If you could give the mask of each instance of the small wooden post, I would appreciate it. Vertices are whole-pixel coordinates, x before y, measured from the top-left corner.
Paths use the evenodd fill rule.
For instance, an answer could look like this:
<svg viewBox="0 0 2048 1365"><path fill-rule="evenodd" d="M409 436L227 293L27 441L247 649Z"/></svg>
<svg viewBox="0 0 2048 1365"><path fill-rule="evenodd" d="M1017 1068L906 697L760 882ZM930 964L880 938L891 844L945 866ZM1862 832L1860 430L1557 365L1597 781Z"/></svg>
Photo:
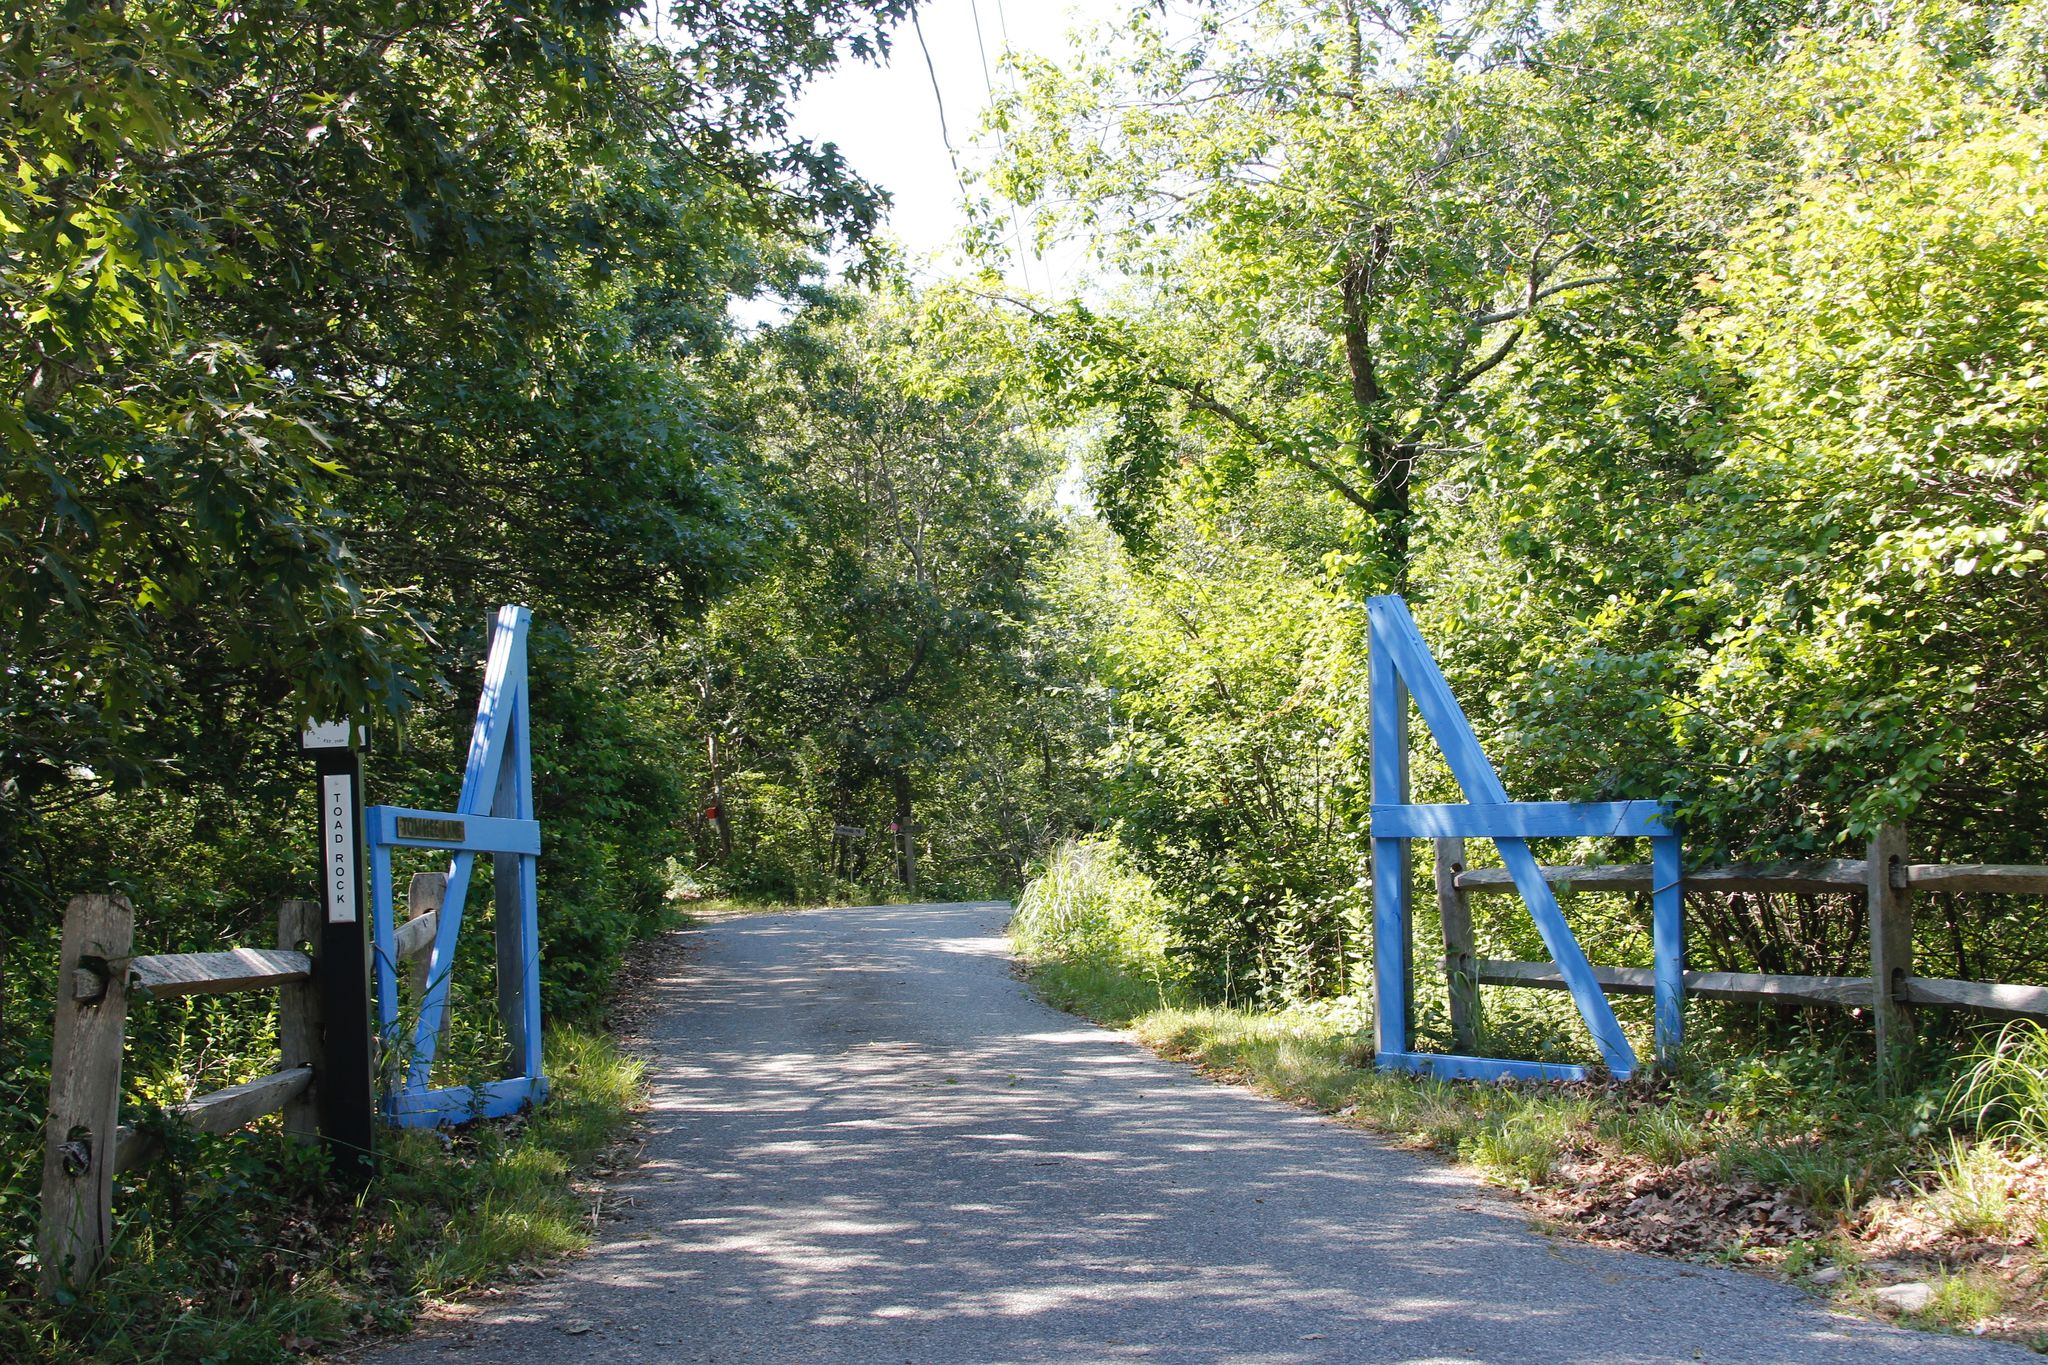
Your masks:
<svg viewBox="0 0 2048 1365"><path fill-rule="evenodd" d="M1906 978L1913 973L1913 917L1911 889L1893 887L1893 868L1907 863L1909 852L1905 831L1888 825L1880 829L1867 848L1866 894L1871 948L1873 999L1877 1056L1881 1083L1888 1078L1899 1054L1910 1047L1914 1037L1910 1010L1902 1003Z"/></svg>
<svg viewBox="0 0 2048 1365"><path fill-rule="evenodd" d="M896 848L898 877L905 892L914 895L917 875L917 858L912 783L907 769L898 767L891 774L895 818L892 826Z"/></svg>
<svg viewBox="0 0 2048 1365"><path fill-rule="evenodd" d="M409 882L407 902L408 920L439 911L445 898L449 877L446 872L425 872L414 874ZM416 1009L425 998L431 954L422 951L403 964L412 1007ZM441 1044L446 1044L452 1012L444 1010L438 1035Z"/></svg>
<svg viewBox="0 0 2048 1365"><path fill-rule="evenodd" d="M313 1067L315 1081L287 1102L281 1111L285 1133L299 1141L312 1141L318 1134L318 1108L316 1094L322 1064L319 991L312 980L279 986L278 1034L281 1071L300 1066ZM280 903L278 915L278 948L286 950L313 951L321 938L322 912L320 901L288 900Z"/></svg>
<svg viewBox="0 0 2048 1365"><path fill-rule="evenodd" d="M407 916L409 921L439 910L446 891L448 876L445 872L425 872L413 874L408 885ZM409 996L415 1005L423 998L427 984L428 953L419 953L403 964Z"/></svg>
<svg viewBox="0 0 2048 1365"><path fill-rule="evenodd" d="M1436 893L1445 954L1445 968L1454 1045L1460 1053L1473 1053L1477 1048L1479 1001L1475 944L1468 894L1456 886L1457 875L1465 869L1465 844L1463 838L1439 838L1434 840Z"/></svg>
<svg viewBox="0 0 2048 1365"><path fill-rule="evenodd" d="M127 898L116 895L88 895L71 899L64 919L53 1031L51 1080L42 1189L42 1221L38 1243L44 1293L87 1282L99 1271L112 1237L111 1206L121 1088L120 1078L127 1003L127 963L133 947L133 910Z"/></svg>

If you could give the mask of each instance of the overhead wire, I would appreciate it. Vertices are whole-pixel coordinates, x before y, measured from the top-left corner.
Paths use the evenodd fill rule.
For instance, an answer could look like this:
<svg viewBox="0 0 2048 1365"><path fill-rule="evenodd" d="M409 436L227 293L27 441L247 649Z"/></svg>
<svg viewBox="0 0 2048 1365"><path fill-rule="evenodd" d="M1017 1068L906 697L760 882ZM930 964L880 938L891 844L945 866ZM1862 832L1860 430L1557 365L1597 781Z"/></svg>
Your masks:
<svg viewBox="0 0 2048 1365"><path fill-rule="evenodd" d="M977 0L969 0L985 89L990 108L996 99ZM1031 277L1021 229L1021 216L1017 213L1007 214L1016 261L1027 292L1032 290ZM999 154L1007 158L1007 138L999 126L996 130ZM1001 10L1001 0L997 0L999 21L1002 25L1003 42L1006 50L1008 46L1006 19Z"/></svg>
<svg viewBox="0 0 2048 1365"><path fill-rule="evenodd" d="M957 151L951 138L943 102L943 97L933 61L914 6L910 13L913 27L927 70L936 105L942 142L946 149L956 182L964 200L968 195Z"/></svg>

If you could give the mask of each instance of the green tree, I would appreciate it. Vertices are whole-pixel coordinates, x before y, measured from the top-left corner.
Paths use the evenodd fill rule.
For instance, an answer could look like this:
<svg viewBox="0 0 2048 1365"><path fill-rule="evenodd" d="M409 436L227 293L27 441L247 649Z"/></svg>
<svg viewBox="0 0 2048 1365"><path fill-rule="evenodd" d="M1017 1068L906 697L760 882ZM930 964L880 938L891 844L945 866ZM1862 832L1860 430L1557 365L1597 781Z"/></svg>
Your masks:
<svg viewBox="0 0 2048 1365"><path fill-rule="evenodd" d="M1056 762L1052 735L1029 737L1030 699L1045 695L1044 659L1032 659L1027 634L1041 602L1038 580L1060 534L1045 499L1051 456L1010 376L1015 343L986 308L963 296L829 300L760 348L754 363L764 389L752 425L778 470L786 529L773 572L715 609L699 665L710 745L752 765L756 822L781 821L778 851L755 850L756 869L790 895L838 826L898 830L896 879L913 884L917 849L1004 824L1029 839L1017 800L973 813L969 787L1007 783L1011 758L1035 745L1042 767ZM1027 850L1001 839L973 856L1015 877ZM937 832L928 809L959 800L963 827ZM834 871L857 877L868 870L845 849Z"/></svg>
<svg viewBox="0 0 2048 1365"><path fill-rule="evenodd" d="M754 494L717 413L729 298L795 283L829 234L865 237L880 202L835 156L789 137L782 108L791 87L845 51L873 52L898 0L796 0L776 7L690 0L669 7L678 41L658 47L635 35L620 4L530 7L479 0L370 4L223 4L200 0L104 6L37 0L0 23L7 181L0 189L0 291L9 344L0 348L0 652L0 826L12 922L93 868L37 870L45 812L144 783L238 783L300 714L403 715L470 646L467 628L490 602L520 596L559 620L634 609L670 627L747 571Z"/></svg>
<svg viewBox="0 0 2048 1365"><path fill-rule="evenodd" d="M1021 92L995 115L1009 147L995 187L1036 213L1041 234L1087 230L1104 265L1128 283L1115 306L1073 304L1048 312L1043 355L1051 380L1077 407L1110 413L1097 487L1104 513L1121 529L1142 535L1156 489L1188 471L1210 490L1235 487L1252 469L1290 464L1348 507L1352 525L1331 548L1363 556L1369 582L1405 582L1420 517L1415 494L1469 447L1488 407L1487 384L1560 317L1612 330L1633 329L1711 237L1714 205L1678 192L1712 115L1707 106L1729 60L1711 14L1633 5L1570 6L1545 19L1533 9L1481 7L1462 21L1434 9L1265 1L1226 22L1217 6L1190 37L1174 39L1164 18L1140 11L1068 70L1028 63Z"/></svg>
<svg viewBox="0 0 2048 1365"><path fill-rule="evenodd" d="M1358 956L1365 857L1365 718L1359 616L1264 545L1249 517L1207 527L1184 510L1168 513L1159 554L1136 566L1109 547L1117 608L1100 651L1115 695L1114 738L1097 759L1103 800L1118 840L1170 901L1171 954L1185 962L1187 980L1222 999L1254 1000L1327 995L1349 988Z"/></svg>

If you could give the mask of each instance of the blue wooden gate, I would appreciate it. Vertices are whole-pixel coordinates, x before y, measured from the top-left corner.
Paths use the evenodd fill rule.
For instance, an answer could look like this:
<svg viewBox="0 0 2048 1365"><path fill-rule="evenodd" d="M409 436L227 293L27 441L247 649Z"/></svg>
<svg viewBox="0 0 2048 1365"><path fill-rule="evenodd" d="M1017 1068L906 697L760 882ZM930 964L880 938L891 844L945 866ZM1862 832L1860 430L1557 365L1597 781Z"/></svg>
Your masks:
<svg viewBox="0 0 2048 1365"><path fill-rule="evenodd" d="M540 841L532 788L526 645L530 614L526 607L501 607L493 626L484 680L456 810L445 813L375 805L364 812L371 863L377 1019L387 1056L401 1046L391 856L393 848L443 849L453 854L427 969L427 985L402 1073L383 1100L385 1121L398 1126L429 1126L504 1115L546 1098L548 1080L542 1075L536 875ZM512 1075L480 1086L430 1088L430 1071L442 1030L468 886L477 853L493 855L500 1006Z"/></svg>
<svg viewBox="0 0 2048 1365"><path fill-rule="evenodd" d="M1512 802L1400 596L1386 595L1368 601L1370 675L1376 1038L1378 1066L1454 1078L1580 1080L1587 1072L1579 1066L1414 1052L1411 1037L1413 978L1409 845L1410 838L1491 837L1611 1074L1624 1078L1636 1071L1637 1059L1529 848L1530 837L1649 836L1652 847L1655 1041L1660 1063L1673 1058L1682 1033L1683 936L1680 837L1663 802ZM1411 698L1466 798L1463 805L1417 805L1408 800L1408 717Z"/></svg>

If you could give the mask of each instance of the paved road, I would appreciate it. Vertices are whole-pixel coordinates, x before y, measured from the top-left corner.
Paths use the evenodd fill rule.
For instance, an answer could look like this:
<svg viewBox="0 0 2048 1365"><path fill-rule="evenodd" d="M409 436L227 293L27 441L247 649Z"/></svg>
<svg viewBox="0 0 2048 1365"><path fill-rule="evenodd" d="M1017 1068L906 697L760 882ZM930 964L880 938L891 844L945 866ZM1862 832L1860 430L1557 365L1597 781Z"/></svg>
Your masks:
<svg viewBox="0 0 2048 1365"><path fill-rule="evenodd" d="M463 1326L374 1353L381 1365L490 1361L943 1362L1053 1361L1410 1362L1834 1362L2028 1360L2018 1349L1901 1331L1831 1314L1798 1291L1747 1275L1570 1244L1530 1233L1513 1205L1433 1160L1389 1148L1316 1116L1193 1076L1119 1038L1040 1004L1009 974L1001 905L836 910L728 920L694 932L698 949L659 986L664 1008L648 1025L654 1094L648 1161L622 1182L634 1205L595 1250L547 1280L497 1299Z"/></svg>

